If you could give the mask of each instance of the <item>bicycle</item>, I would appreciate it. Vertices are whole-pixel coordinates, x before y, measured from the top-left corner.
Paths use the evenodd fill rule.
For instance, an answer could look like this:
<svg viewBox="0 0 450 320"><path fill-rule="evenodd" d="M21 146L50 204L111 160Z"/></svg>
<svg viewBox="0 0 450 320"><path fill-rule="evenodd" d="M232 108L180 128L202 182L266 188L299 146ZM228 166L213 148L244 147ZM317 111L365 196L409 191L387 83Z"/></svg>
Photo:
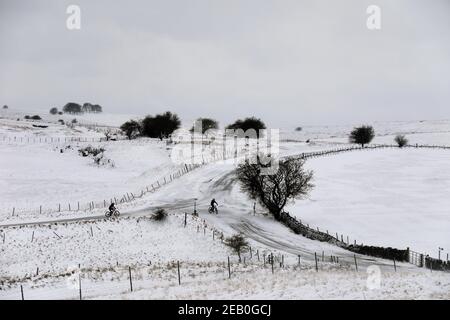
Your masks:
<svg viewBox="0 0 450 320"><path fill-rule="evenodd" d="M210 206L208 210L208 211L210 214L214 213L218 214L218 210L217 206Z"/></svg>
<svg viewBox="0 0 450 320"><path fill-rule="evenodd" d="M112 216L117 217L121 216L120 215L120 214L119 210L115 209L112 211L109 210L105 212L105 216L108 218Z"/></svg>

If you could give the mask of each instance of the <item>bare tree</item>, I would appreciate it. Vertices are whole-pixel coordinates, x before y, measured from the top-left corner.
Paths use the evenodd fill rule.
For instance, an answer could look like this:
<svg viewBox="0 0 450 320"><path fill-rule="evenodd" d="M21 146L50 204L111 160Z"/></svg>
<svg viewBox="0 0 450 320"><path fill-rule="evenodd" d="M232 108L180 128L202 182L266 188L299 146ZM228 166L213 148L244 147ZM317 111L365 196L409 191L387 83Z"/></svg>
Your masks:
<svg viewBox="0 0 450 320"><path fill-rule="evenodd" d="M407 138L403 135L397 135L394 140L397 144L399 147L400 148L401 148L408 144L408 142Z"/></svg>
<svg viewBox="0 0 450 320"><path fill-rule="evenodd" d="M242 190L248 194L251 198L256 199L273 214L275 219L280 220L281 214L285 206L290 200L299 199L306 195L313 187L312 181L313 175L313 171L306 171L303 167L303 161L295 159L281 160L275 174L269 175L260 174L265 166L259 163L255 164L245 163L240 165L237 170L237 177L241 184Z"/></svg>

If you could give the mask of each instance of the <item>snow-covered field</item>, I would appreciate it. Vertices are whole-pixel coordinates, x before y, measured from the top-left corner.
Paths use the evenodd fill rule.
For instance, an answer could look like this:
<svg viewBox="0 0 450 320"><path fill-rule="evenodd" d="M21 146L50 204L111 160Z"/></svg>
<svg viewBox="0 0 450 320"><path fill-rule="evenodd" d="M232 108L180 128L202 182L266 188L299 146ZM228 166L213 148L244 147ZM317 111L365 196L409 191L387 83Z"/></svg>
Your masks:
<svg viewBox="0 0 450 320"><path fill-rule="evenodd" d="M80 265L84 268L106 268L118 265L145 265L151 263L166 263L176 260L192 263L200 261L211 262L223 261L229 253L225 245L219 240L221 233L216 230L215 241L209 241L215 228L206 224L200 219L195 219L190 215L185 228L183 215L170 214L165 221L155 221L148 216L136 217L124 217L113 220L79 221L68 223L57 223L49 225L39 225L9 228L2 231L0 236L2 260L3 264L0 273L1 277L11 280L35 274L38 267L41 274L58 274Z"/></svg>
<svg viewBox="0 0 450 320"><path fill-rule="evenodd" d="M0 251L0 298L20 299L18 285L23 284L28 298L78 298L78 286L72 279L81 266L86 298L233 298L240 299L256 298L293 299L304 298L393 299L429 298L448 299L450 275L442 272L432 272L399 262L396 274L390 261L357 255L360 266L359 273L353 271L354 255L343 249L296 235L266 214L258 205L253 213L253 203L240 189L233 175L234 161L210 163L183 174L156 189L119 206L123 217L112 221L102 219L105 209L76 210L77 203L109 201L130 192L137 195L146 187L183 168L170 160L171 147L162 142L146 139L99 142L103 132L84 126L65 127L49 116L42 121L18 121L11 115L0 119ZM306 166L315 172L315 188L307 199L290 204L288 211L313 227L348 236L351 242L411 249L437 257L437 247L450 248L449 230L450 152L446 150L406 148L358 151L307 160ZM336 148L347 143L347 135L352 126L305 127L300 131L282 130L280 152L282 156ZM407 135L410 143L450 145L450 121L445 121L374 123L377 134L374 143L391 143L398 132ZM216 237L223 232L227 236L239 232L245 235L254 251L246 254L246 263L237 264L236 256ZM271 270L255 257L256 249L261 256L271 252L284 259L286 265L272 275ZM90 145L104 148L105 165L95 165L92 157L80 157L78 149ZM130 116L86 115L85 122L116 126ZM382 269L381 288L368 289L366 268L373 265ZM314 269L314 254L340 256L340 264L321 262L318 274ZM157 207L165 207L170 213L168 220L160 223L149 219L149 214ZM128 293L128 265L134 269L136 281L134 293ZM208 215L206 207L213 196L219 203L219 215ZM187 228L183 227L184 213L193 211L194 197L200 217L193 220L189 214ZM173 261L181 261L183 284L178 285ZM233 276L229 280L225 263L228 255L232 256ZM85 141L65 141L65 137L92 139ZM302 260L302 271L295 269L299 254ZM13 227L4 225L12 223L25 225ZM32 124L49 125L41 129ZM38 221L58 223L30 224Z"/></svg>
<svg viewBox="0 0 450 320"><path fill-rule="evenodd" d="M47 143L37 144L1 144L2 154L0 161L0 186L2 190L1 200L3 208L2 213L11 213L12 208L16 207L17 212L29 209L38 209L42 205L44 210L58 207L59 202L66 209L69 202L74 209L79 201L84 205L90 201L109 200L115 197L121 198L125 192L140 192L142 188L161 179L176 170L179 166L171 162L165 144L152 140L143 140L130 142L122 140L111 142L89 143L72 142L56 144ZM105 149L104 157L112 161L110 165L96 166L92 157L81 157L78 150L87 146L100 147Z"/></svg>
<svg viewBox="0 0 450 320"><path fill-rule="evenodd" d="M270 265L232 262L231 267L232 276L229 280L227 263L180 263L180 276L181 284L178 283L177 263L159 264L131 268L133 293L130 289L129 270L127 266L118 266L102 270L83 270L79 272L77 268L69 269L66 276L42 279L32 284L23 284L24 299L80 299L79 290L79 280L82 288L82 299L189 299L229 299L234 300L257 299L336 299L357 300L380 299L435 299L448 300L450 289L449 275L445 273L403 272L375 272L371 269L356 272L347 268L325 265L321 266L318 272L310 266L286 266L282 268L276 267L273 274ZM0 299L21 299L21 290L18 284L14 284L4 291L0 291Z"/></svg>
<svg viewBox="0 0 450 320"><path fill-rule="evenodd" d="M331 232L350 237L350 241L360 243L401 248L409 247L413 250L436 256L438 247L450 248L450 198L450 154L449 150L421 149L382 149L347 153L308 160L306 166L315 172L314 189L306 201L299 201L287 207L287 211L313 226L318 226Z"/></svg>

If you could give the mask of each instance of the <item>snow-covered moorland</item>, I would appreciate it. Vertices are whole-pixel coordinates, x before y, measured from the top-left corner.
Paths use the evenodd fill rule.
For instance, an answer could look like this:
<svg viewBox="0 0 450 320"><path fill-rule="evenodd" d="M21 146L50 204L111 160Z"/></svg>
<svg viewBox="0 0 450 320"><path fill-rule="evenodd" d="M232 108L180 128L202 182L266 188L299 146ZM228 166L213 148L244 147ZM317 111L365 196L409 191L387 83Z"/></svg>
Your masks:
<svg viewBox="0 0 450 320"><path fill-rule="evenodd" d="M100 141L102 132L83 125L68 126L46 117L41 121L16 121L13 116L0 119L0 204L0 298L20 299L19 284L24 285L26 298L78 299L78 285L74 275L81 271L85 298L259 298L290 299L306 298L393 299L427 298L448 299L450 274L422 269L406 263L398 263L395 273L392 261L357 255L360 271L354 272L354 255L336 246L300 237L274 220L258 205L253 210L253 201L241 192L233 174L234 161L210 163L171 179L153 191L119 205L122 216L115 220L104 219L104 207L78 210L77 204L94 201L102 203L131 192L137 195L142 189L180 169L180 165L170 161L171 145L151 139ZM348 236L351 242L411 249L437 257L437 247L450 248L448 214L450 185L449 150L407 148L358 151L307 160L306 166L315 172L315 188L308 198L290 204L287 211L314 227ZM346 146L349 127L325 126L282 131L280 150L282 156ZM375 143L391 143L396 133L406 134L411 143L450 145L450 121L375 123ZM236 255L217 238L222 232L227 236L240 232L249 240L253 253L245 253L245 262L238 263ZM110 162L97 165L92 157L82 157L77 150L89 146L105 149L102 156ZM379 266L382 273L380 287L371 290L367 285L367 267ZM170 213L167 221L157 222L148 218L158 207L165 207ZM207 214L207 207L212 196L220 203L218 215ZM275 274L263 261L270 252L277 256ZM133 269L136 290L129 294L128 266ZM182 286L178 285L175 261L181 261ZM315 254L324 257L317 273L314 268ZM228 280L227 257L231 255L232 277ZM198 218L191 218L194 203L199 214ZM109 125L107 116L98 115L104 125ZM331 255L340 257L339 263L330 262ZM186 212L188 217L186 229L183 220ZM302 270L297 269L300 255ZM280 256L286 264L280 267ZM68 141L64 137L76 138Z"/></svg>

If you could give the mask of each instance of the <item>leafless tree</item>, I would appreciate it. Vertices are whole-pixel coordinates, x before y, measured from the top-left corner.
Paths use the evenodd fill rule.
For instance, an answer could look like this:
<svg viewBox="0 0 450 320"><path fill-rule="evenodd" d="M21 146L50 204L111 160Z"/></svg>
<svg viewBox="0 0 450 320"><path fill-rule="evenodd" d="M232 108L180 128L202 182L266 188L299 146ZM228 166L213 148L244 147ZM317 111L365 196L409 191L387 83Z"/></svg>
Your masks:
<svg viewBox="0 0 450 320"><path fill-rule="evenodd" d="M280 220L280 215L288 201L301 198L308 194L313 187L312 181L313 175L313 171L306 171L303 166L304 162L296 159L290 159L286 160L281 160L275 173L271 175L260 174L265 165L259 163L253 164L247 162L239 166L237 170L237 177L241 184L241 188L245 192L252 198L257 200L274 215L275 219Z"/></svg>

